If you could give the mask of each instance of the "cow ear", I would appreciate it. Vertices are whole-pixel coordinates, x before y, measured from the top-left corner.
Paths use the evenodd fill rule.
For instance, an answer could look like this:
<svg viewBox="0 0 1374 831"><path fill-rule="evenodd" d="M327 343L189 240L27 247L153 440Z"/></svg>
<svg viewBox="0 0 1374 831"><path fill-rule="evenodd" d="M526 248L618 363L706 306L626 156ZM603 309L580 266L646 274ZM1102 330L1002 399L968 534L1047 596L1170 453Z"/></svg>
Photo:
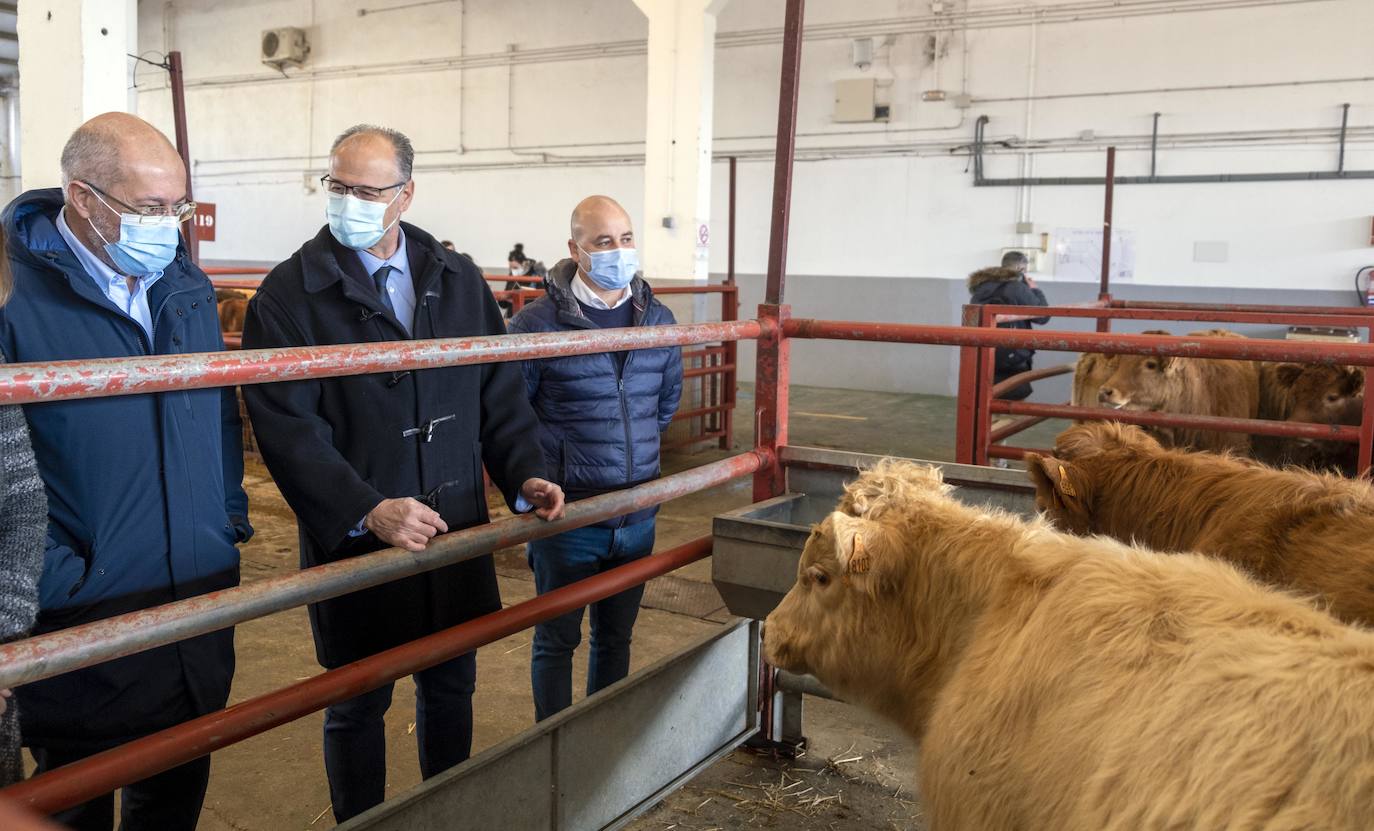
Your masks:
<svg viewBox="0 0 1374 831"><path fill-rule="evenodd" d="M1091 498L1089 483L1082 470L1071 463L1052 456L1041 456L1037 454L1027 454L1024 459L1029 475L1037 490L1038 501L1046 505L1052 506L1059 512L1068 514L1076 519L1075 525L1088 520Z"/></svg>
<svg viewBox="0 0 1374 831"><path fill-rule="evenodd" d="M882 570L886 559L890 557L888 533L881 523L863 518L850 516L839 511L831 514L835 540L835 553L844 576L863 575Z"/></svg>
<svg viewBox="0 0 1374 831"><path fill-rule="evenodd" d="M1348 397L1354 397L1363 394L1365 382L1365 371L1359 367L1347 366L1343 368L1344 372L1341 387L1342 392Z"/></svg>
<svg viewBox="0 0 1374 831"><path fill-rule="evenodd" d="M1276 378L1283 384L1291 386L1296 383L1303 373L1305 367L1298 364L1286 363L1280 365L1274 370Z"/></svg>

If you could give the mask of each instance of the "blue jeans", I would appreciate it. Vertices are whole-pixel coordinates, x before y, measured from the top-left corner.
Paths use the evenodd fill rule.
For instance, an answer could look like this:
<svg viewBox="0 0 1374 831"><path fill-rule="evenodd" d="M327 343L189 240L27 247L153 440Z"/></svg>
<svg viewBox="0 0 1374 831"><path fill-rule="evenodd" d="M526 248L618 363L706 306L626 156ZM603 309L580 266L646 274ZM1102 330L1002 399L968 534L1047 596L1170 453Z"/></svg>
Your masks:
<svg viewBox="0 0 1374 831"><path fill-rule="evenodd" d="M542 594L651 554L654 545L655 525L653 519L620 528L586 527L527 544L529 563L534 573L537 592ZM581 639L582 608L536 626L532 652L531 675L537 720L543 720L569 706L572 698L572 656ZM629 672L631 635L643 593L642 584L591 605L591 644L587 688L588 696L624 678Z"/></svg>
<svg viewBox="0 0 1374 831"><path fill-rule="evenodd" d="M394 684L390 683L327 708L324 723L324 756L335 818L340 823L384 801L386 775L386 747L383 717L390 705ZM476 667L475 653L467 653L444 663L416 673L416 727L421 775L425 780L466 760L472 750L472 695L475 687Z"/></svg>

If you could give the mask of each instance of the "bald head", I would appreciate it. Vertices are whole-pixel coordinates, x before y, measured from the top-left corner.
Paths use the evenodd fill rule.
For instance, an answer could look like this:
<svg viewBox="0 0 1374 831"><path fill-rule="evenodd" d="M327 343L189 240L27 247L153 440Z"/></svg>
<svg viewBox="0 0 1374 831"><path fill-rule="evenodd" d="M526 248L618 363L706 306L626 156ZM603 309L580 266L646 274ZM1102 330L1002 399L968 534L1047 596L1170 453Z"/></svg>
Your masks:
<svg viewBox="0 0 1374 831"><path fill-rule="evenodd" d="M583 199L572 211L570 226L571 236L574 242L586 248L586 243L595 240L599 234L609 231L614 238L619 239L621 228L632 233L631 221L628 214L616 200L604 195L595 195Z"/></svg>
<svg viewBox="0 0 1374 831"><path fill-rule="evenodd" d="M114 187L133 177L169 175L182 181L184 190L185 168L174 146L159 130L138 117L123 112L111 112L94 117L79 127L64 146L61 162L64 191L74 181L90 181L105 189Z"/></svg>

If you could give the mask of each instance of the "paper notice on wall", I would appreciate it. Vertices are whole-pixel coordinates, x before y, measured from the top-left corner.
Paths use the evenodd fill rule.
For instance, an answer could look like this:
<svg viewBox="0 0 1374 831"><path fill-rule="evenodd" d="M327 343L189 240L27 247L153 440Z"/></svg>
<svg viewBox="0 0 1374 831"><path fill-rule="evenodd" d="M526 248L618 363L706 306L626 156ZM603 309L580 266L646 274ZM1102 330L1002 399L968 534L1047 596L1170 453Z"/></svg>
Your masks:
<svg viewBox="0 0 1374 831"><path fill-rule="evenodd" d="M1059 228L1054 231L1051 243L1053 247L1054 274L1055 280L1066 281L1099 282L1101 274L1103 230L1099 228ZM1133 231L1113 229L1110 263L1110 283L1133 282L1135 270L1135 243Z"/></svg>

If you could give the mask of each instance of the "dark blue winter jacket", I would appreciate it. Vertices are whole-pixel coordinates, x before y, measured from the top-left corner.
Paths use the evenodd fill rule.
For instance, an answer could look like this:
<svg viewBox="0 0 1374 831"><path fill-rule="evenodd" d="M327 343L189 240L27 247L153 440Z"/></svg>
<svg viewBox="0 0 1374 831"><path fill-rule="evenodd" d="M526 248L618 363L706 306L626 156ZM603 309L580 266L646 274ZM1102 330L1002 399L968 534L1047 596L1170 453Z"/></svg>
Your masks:
<svg viewBox="0 0 1374 831"><path fill-rule="evenodd" d="M523 367L529 398L541 422L540 439L550 474L572 500L657 479L660 472L660 434L670 424L681 397L683 372L680 348L674 347L634 350L625 357L623 369L612 352L525 361ZM597 328L584 314L569 286L577 268L573 260L563 260L550 269L545 295L526 307L509 322L511 333L551 332ZM631 285L634 327L675 324L671 311L656 299L646 281L637 276ZM612 527L650 519L657 509L648 509L603 524Z"/></svg>
<svg viewBox="0 0 1374 831"><path fill-rule="evenodd" d="M240 574L236 543L251 535L242 480L241 425L233 389L210 389L53 402L25 406L37 462L48 494L49 524L36 633L47 632L236 585ZM182 250L148 293L153 322L152 343L140 325L108 301L63 239L54 223L64 202L59 188L26 192L8 206L2 218L15 282L14 296L0 311L0 349L9 363L217 351L223 349L213 287ZM233 671L232 630L224 630L19 688L25 743L53 746L113 743L223 706Z"/></svg>

